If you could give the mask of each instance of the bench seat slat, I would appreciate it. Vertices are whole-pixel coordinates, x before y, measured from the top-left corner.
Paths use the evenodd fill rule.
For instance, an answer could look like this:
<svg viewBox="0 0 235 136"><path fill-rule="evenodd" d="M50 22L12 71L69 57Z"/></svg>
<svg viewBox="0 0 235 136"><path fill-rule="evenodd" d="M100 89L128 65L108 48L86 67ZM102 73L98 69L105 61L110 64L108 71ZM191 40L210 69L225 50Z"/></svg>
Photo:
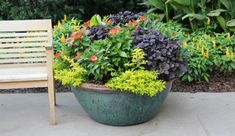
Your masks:
<svg viewBox="0 0 235 136"><path fill-rule="evenodd" d="M3 58L11 58L26 57L46 57L46 53L26 53L28 54L24 53L18 53L16 54L0 54L0 59Z"/></svg>
<svg viewBox="0 0 235 136"><path fill-rule="evenodd" d="M3 53L1 54L6 53L13 53L16 52L14 53L23 52L44 52L47 50L44 48L21 48L19 49L13 48L11 49L0 49L0 53Z"/></svg>
<svg viewBox="0 0 235 136"><path fill-rule="evenodd" d="M18 48L23 47L33 47L44 46L48 44L45 42L38 42L36 43L15 43L1 44L0 42L0 48L4 48L8 47L6 48L10 47L8 48L13 47L20 47Z"/></svg>
<svg viewBox="0 0 235 136"><path fill-rule="evenodd" d="M43 66L39 67L20 67L4 68L0 68L0 82L4 82L21 81L32 81L43 80L47 80L48 77L47 72L47 67L42 67Z"/></svg>
<svg viewBox="0 0 235 136"><path fill-rule="evenodd" d="M34 42L41 41L48 41L48 38L46 37L34 37L30 38L7 38L1 39L0 37L0 42L4 43L9 42L32 42L36 41Z"/></svg>
<svg viewBox="0 0 235 136"><path fill-rule="evenodd" d="M51 23L51 21L49 20L16 20L14 21L1 21L0 24L1 28L0 26L0 32L10 32L23 31L27 30L34 31L49 30L51 26L47 25ZM10 29L9 27L10 25Z"/></svg>
<svg viewBox="0 0 235 136"><path fill-rule="evenodd" d="M0 59L0 64L4 64L15 63L25 63L23 62L28 63L38 62L36 63L40 62L44 62L44 64L47 60L47 58L27 58L23 59Z"/></svg>
<svg viewBox="0 0 235 136"><path fill-rule="evenodd" d="M11 37L29 37L27 36L32 37L30 36L34 37L37 36L37 37L41 36L39 37L44 36L48 36L48 33L46 32L29 32L25 33L0 33L0 38L4 38L2 37L6 38Z"/></svg>

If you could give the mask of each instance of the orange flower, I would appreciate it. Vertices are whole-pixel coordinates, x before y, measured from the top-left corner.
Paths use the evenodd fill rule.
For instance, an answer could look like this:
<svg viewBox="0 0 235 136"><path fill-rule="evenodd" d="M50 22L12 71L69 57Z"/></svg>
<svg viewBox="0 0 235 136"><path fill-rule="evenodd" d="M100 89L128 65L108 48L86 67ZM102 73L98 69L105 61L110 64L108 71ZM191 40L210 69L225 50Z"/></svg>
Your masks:
<svg viewBox="0 0 235 136"><path fill-rule="evenodd" d="M119 26L115 26L114 28L109 31L109 34L110 32L113 36L114 35L119 32L121 31L121 27Z"/></svg>
<svg viewBox="0 0 235 136"><path fill-rule="evenodd" d="M77 54L74 58L74 60L78 60L78 59L81 55L80 51L79 53L78 51Z"/></svg>
<svg viewBox="0 0 235 136"><path fill-rule="evenodd" d="M83 27L90 27L90 20L87 21L83 23Z"/></svg>
<svg viewBox="0 0 235 136"><path fill-rule="evenodd" d="M95 63L96 63L97 59L98 58L94 55L93 54L90 58L91 61Z"/></svg>
<svg viewBox="0 0 235 136"><path fill-rule="evenodd" d="M125 25L128 26L136 26L138 23L138 21L135 21L131 22L131 21Z"/></svg>
<svg viewBox="0 0 235 136"><path fill-rule="evenodd" d="M84 33L85 33L85 32L84 28L83 30L74 30L71 35L74 39L81 39L82 38Z"/></svg>
<svg viewBox="0 0 235 136"><path fill-rule="evenodd" d="M55 55L56 58L59 58L61 55L58 51Z"/></svg>
<svg viewBox="0 0 235 136"><path fill-rule="evenodd" d="M147 19L146 16L141 16L140 19L141 21L145 21Z"/></svg>

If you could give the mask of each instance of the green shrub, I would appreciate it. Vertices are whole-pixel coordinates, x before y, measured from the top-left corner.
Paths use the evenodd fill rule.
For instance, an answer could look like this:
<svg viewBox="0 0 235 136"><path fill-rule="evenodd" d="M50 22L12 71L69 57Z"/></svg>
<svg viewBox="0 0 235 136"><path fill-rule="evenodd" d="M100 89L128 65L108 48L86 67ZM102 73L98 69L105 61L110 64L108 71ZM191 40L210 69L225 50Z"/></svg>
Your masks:
<svg viewBox="0 0 235 136"><path fill-rule="evenodd" d="M72 17L81 18L85 20L90 18L93 14L97 13L102 15L106 15L111 13L115 13L126 9L133 10L141 10L142 6L137 5L137 3L141 2L143 0L115 0L117 1L109 0L103 0L99 1L89 0L0 0L0 19L6 20L13 19L33 19L52 18L54 23L56 23L59 19L63 18L64 14L68 15L68 18L71 19Z"/></svg>
<svg viewBox="0 0 235 136"><path fill-rule="evenodd" d="M130 92L141 95L155 96L158 93L162 91L165 87L165 82L161 80L158 80L157 78L159 74L159 73L152 71L139 70L135 71L127 71L120 76L121 77L116 77L110 80L106 85L108 87L112 89L121 91L126 92Z"/></svg>
<svg viewBox="0 0 235 136"><path fill-rule="evenodd" d="M177 20L191 27L192 30L196 30L197 28L205 26L208 24L213 23L218 24L220 30L229 31L235 31L235 9L233 6L235 5L235 1L233 0L212 0L214 1L208 0L146 0L146 5L150 6L151 7L150 12L155 11L160 14L161 18L162 19L166 19L164 20L169 21L171 19Z"/></svg>
<svg viewBox="0 0 235 136"><path fill-rule="evenodd" d="M234 35L230 36L230 33L219 33L207 32L205 30L202 30L189 34L187 40L183 41L183 45L181 48L181 52L182 56L188 60L189 71L184 74L182 78L185 81L191 82L194 81L205 81L209 82L210 75L214 72L231 72L235 70L235 42Z"/></svg>
<svg viewBox="0 0 235 136"><path fill-rule="evenodd" d="M64 14L68 14L68 18L76 17L81 18L82 12L82 8L80 7L80 3L75 1L61 0L11 0L13 1L5 0L0 0L0 19L6 20L13 19L40 19L44 18L51 19L55 22L60 19L63 18Z"/></svg>

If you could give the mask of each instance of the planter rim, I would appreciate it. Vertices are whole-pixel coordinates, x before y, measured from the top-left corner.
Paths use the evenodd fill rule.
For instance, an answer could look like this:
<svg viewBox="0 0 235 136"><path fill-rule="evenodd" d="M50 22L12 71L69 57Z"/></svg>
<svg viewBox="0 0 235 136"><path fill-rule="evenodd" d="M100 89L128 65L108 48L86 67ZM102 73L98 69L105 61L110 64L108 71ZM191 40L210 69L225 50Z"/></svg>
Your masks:
<svg viewBox="0 0 235 136"><path fill-rule="evenodd" d="M112 94L117 93L130 93L128 92L114 91L114 90L109 88L104 85L100 85L92 83L83 83L79 86L81 87L71 87L77 89L79 88L87 91L99 92L104 93L114 93ZM171 80L169 81L165 81L166 83L166 87L172 82L175 80Z"/></svg>

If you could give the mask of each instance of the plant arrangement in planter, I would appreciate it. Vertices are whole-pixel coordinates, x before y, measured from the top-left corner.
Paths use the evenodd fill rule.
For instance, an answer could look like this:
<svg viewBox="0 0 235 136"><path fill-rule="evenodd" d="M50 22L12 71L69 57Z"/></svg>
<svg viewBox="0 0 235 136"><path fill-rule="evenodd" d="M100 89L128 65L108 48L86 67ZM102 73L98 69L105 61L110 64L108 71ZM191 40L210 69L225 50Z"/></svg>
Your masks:
<svg viewBox="0 0 235 136"><path fill-rule="evenodd" d="M55 58L55 78L60 81L65 85L70 85L76 97L82 106L93 119L104 124L117 125L131 125L141 123L149 120L154 116L166 97L171 88L173 79L177 78L185 68L185 63L180 57L179 50L181 43L166 36L154 28L156 24L156 20L152 15L150 17L142 13L133 13L129 11L125 11L114 15L106 16L102 18L98 15L94 15L89 21L82 23L74 19L70 21L65 20L58 23L54 30Z"/></svg>

